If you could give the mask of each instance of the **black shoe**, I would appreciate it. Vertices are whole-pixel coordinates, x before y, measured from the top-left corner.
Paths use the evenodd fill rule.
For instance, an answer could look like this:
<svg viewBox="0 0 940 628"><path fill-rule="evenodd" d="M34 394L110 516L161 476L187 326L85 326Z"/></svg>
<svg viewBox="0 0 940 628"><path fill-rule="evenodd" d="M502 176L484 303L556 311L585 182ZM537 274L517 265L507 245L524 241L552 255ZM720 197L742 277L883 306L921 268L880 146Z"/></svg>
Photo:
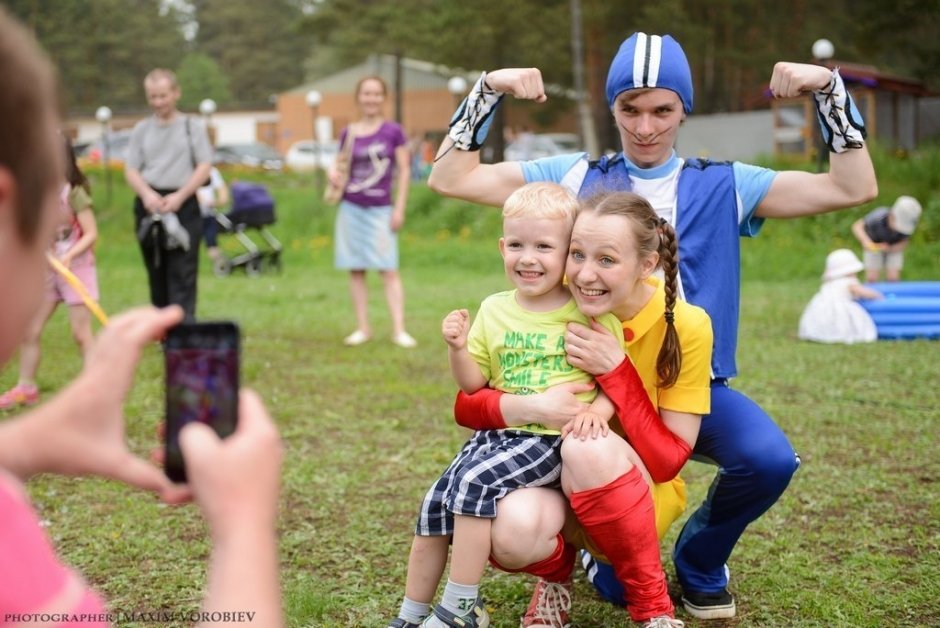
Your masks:
<svg viewBox="0 0 940 628"><path fill-rule="evenodd" d="M448 610L439 604L434 607L432 613L421 624L421 628L489 628L491 619L483 605L483 600L478 597L475 604L466 614L458 616Z"/></svg>
<svg viewBox="0 0 940 628"><path fill-rule="evenodd" d="M685 609L692 616L701 619L715 619L734 618L736 610L734 598L725 588L719 591L710 593L691 591L683 591L682 602Z"/></svg>

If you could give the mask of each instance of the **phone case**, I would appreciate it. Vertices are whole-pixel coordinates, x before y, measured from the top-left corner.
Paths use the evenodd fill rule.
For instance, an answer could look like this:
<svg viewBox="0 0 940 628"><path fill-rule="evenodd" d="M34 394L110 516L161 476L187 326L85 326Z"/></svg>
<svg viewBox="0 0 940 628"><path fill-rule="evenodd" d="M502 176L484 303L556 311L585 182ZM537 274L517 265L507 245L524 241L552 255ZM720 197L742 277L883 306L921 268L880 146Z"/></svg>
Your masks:
<svg viewBox="0 0 940 628"><path fill-rule="evenodd" d="M164 345L166 390L166 442L165 473L174 483L187 481L184 461L179 443L179 432L189 422L199 422L209 425L222 439L232 434L237 426L240 352L240 333L237 325L229 321L186 323L176 326L169 331Z"/></svg>

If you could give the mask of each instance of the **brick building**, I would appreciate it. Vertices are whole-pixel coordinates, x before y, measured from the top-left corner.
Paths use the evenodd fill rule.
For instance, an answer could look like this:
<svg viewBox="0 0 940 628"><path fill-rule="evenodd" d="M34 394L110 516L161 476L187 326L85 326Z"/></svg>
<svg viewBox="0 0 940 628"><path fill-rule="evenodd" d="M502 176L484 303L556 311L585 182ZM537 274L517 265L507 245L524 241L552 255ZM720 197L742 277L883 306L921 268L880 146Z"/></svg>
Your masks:
<svg viewBox="0 0 940 628"><path fill-rule="evenodd" d="M296 87L278 95L276 105L279 121L278 134L275 147L284 154L292 143L312 137L314 111L307 105L306 96L309 91L315 90L321 94L321 102L317 109L317 139L322 142L333 140L346 125L355 120L358 114L355 104L354 91L357 82L365 76L376 75L385 81L389 89L386 114L389 118L399 120L409 137L431 137L436 140L441 138L457 104L465 94L453 95L448 88L449 81L458 75L466 81L467 90L478 78L481 71L466 71L408 58L401 58L398 74L401 93L396 95L396 58L390 55L372 55L364 62L322 78ZM577 125L573 114L560 116L547 128L530 119L526 106L513 106L506 103L502 108L504 125L509 128L527 127L538 130L577 131Z"/></svg>

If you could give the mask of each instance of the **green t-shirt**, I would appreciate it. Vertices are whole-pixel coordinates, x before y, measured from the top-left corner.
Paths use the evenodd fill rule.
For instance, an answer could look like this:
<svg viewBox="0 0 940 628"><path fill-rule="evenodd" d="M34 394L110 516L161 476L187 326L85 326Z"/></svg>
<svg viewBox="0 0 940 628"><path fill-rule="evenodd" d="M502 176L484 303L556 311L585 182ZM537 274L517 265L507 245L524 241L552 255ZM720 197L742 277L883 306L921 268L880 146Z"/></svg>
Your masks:
<svg viewBox="0 0 940 628"><path fill-rule="evenodd" d="M92 199L84 187L80 186L70 188L68 202L73 212L76 214L84 210L92 210L93 206Z"/></svg>
<svg viewBox="0 0 940 628"><path fill-rule="evenodd" d="M563 307L547 312L532 312L521 307L515 297L515 290L490 295L482 303L469 332L468 349L491 387L512 394L536 394L560 383L593 381L591 375L567 363L564 338L567 323L574 322L589 325L589 319L578 310L575 301L571 298ZM622 345L623 333L621 322L612 314L607 314L597 319L600 324L611 331ZM550 434L559 433L537 424L530 424L517 429ZM590 403L596 395L596 390L579 394L581 401Z"/></svg>

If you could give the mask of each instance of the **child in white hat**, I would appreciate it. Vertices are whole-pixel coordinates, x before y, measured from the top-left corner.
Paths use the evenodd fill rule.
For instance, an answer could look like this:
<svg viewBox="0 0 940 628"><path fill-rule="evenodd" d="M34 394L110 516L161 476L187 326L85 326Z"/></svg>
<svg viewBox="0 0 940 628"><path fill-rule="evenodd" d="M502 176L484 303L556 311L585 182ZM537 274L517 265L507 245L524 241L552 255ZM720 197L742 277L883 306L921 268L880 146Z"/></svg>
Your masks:
<svg viewBox="0 0 940 628"><path fill-rule="evenodd" d="M879 207L855 222L852 226L853 233L864 248L864 266L866 270L866 281L871 282L879 281L881 270L884 269L886 281L899 281L903 263L903 252L907 247L915 230L922 211L920 203L912 196L900 196L891 207Z"/></svg>
<svg viewBox="0 0 940 628"><path fill-rule="evenodd" d="M865 268L856 255L850 249L837 249L827 256L822 286L807 305L800 319L798 335L801 339L825 343L846 343L871 342L877 339L876 327L870 315L856 300L863 299L879 299L884 297L881 293L860 283L856 274Z"/></svg>

